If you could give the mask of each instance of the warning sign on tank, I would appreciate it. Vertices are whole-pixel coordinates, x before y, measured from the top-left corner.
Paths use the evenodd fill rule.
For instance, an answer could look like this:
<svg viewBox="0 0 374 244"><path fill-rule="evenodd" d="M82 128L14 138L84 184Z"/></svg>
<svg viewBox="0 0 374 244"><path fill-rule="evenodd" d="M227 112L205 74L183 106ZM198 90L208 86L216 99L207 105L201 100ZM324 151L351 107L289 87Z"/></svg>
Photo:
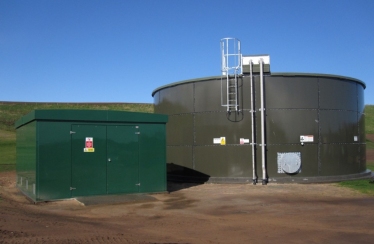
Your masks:
<svg viewBox="0 0 374 244"><path fill-rule="evenodd" d="M93 152L95 151L93 145L93 138L91 137L86 137L85 141L85 145L84 152Z"/></svg>
<svg viewBox="0 0 374 244"><path fill-rule="evenodd" d="M239 140L240 144L248 144L249 143L249 139L241 138L240 137L240 142Z"/></svg>
<svg viewBox="0 0 374 244"><path fill-rule="evenodd" d="M219 138L213 138L213 143L215 144L226 145L226 138L225 137L221 137Z"/></svg>
<svg viewBox="0 0 374 244"><path fill-rule="evenodd" d="M300 135L300 142L313 142L314 140L314 136L312 135Z"/></svg>

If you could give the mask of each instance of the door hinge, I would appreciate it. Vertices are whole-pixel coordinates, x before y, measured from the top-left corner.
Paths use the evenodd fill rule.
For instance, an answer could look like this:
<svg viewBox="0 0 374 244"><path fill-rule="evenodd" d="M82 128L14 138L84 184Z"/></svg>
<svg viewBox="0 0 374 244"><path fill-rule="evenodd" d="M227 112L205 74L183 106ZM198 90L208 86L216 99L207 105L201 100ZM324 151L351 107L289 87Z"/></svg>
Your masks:
<svg viewBox="0 0 374 244"><path fill-rule="evenodd" d="M140 134L140 132L135 132L135 134Z"/></svg>
<svg viewBox="0 0 374 244"><path fill-rule="evenodd" d="M75 190L77 188L71 187L70 186L70 191L73 190Z"/></svg>
<svg viewBox="0 0 374 244"><path fill-rule="evenodd" d="M137 184L134 185L140 186L142 184L139 183Z"/></svg>
<svg viewBox="0 0 374 244"><path fill-rule="evenodd" d="M75 134L77 132L71 131L70 130L70 134Z"/></svg>

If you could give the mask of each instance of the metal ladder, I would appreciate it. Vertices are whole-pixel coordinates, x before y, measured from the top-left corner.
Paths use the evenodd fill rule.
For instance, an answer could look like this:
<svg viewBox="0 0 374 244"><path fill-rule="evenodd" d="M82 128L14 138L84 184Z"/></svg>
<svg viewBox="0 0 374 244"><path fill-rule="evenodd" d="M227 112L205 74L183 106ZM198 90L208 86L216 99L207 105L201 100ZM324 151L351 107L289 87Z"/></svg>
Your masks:
<svg viewBox="0 0 374 244"><path fill-rule="evenodd" d="M222 65L221 72L222 70L221 83L221 106L227 107L227 112L235 111L238 112L239 110L238 85L238 76L242 74L242 57L240 49L240 40L233 38L222 38L221 41L221 51ZM226 94L224 96L224 90L226 90ZM226 82L223 81L226 80Z"/></svg>
<svg viewBox="0 0 374 244"><path fill-rule="evenodd" d="M227 83L227 105L227 111L233 111L231 110L237 111L239 110L238 97L238 85L237 76L235 75L234 79L230 79L230 77L228 76L226 77Z"/></svg>

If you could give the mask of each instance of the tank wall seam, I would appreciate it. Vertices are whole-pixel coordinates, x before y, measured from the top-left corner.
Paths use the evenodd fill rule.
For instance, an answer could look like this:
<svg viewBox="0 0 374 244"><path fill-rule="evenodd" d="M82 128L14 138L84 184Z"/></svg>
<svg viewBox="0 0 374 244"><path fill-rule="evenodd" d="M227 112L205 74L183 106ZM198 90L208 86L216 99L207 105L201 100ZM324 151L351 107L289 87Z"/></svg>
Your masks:
<svg viewBox="0 0 374 244"><path fill-rule="evenodd" d="M311 108L310 109L306 108L300 108L302 109L296 108L290 108L292 109L288 108L267 108L267 110L311 110L315 111L319 110L324 111L345 111L359 113L359 111L357 110L341 109L323 109L313 108L315 109Z"/></svg>
<svg viewBox="0 0 374 244"><path fill-rule="evenodd" d="M355 142L351 143L347 142L348 143L333 142L329 143L321 143L321 145L363 145L366 143L353 143Z"/></svg>
<svg viewBox="0 0 374 244"><path fill-rule="evenodd" d="M356 117L357 131L357 135L360 135L360 131L359 116L359 102L358 91L358 87L356 83L356 111L357 109ZM362 160L360 156L359 159L360 157L359 164L359 168L361 168ZM358 150L358 155L361 155L361 147L359 147ZM361 138L358 139L361 140Z"/></svg>
<svg viewBox="0 0 374 244"><path fill-rule="evenodd" d="M286 108L267 108L267 110L282 110L301 111L340 111L353 112L360 113L359 111L344 109L329 109L311 108L290 108L292 109ZM226 111L220 110L214 110L210 111L202 111L188 112L172 114L168 114L168 116L180 116L194 114L199 114L218 113L225 113L226 115ZM242 111L249 112L250 112L250 109L242 109ZM364 114L366 113L361 113Z"/></svg>
<svg viewBox="0 0 374 244"><path fill-rule="evenodd" d="M180 116L184 115L199 114L217 113L222 113L226 114L227 112L228 111L219 110L216 110L212 111L207 111L191 112L182 113L174 114L168 114L168 116ZM250 109L244 109L241 111L250 112Z"/></svg>
<svg viewBox="0 0 374 244"><path fill-rule="evenodd" d="M226 144L225 146L219 145L203 144L201 145L195 145L195 147L218 147L216 148L221 147L223 147L228 146L228 147L232 146L239 147L248 147L251 145L247 144L249 145L235 144Z"/></svg>
<svg viewBox="0 0 374 244"><path fill-rule="evenodd" d="M318 171L317 175L320 176L321 176L321 171L322 167L321 162L321 131L320 114L320 78L318 78L317 81L317 87L318 91L317 95L318 103L317 115L318 125L318 142L317 157Z"/></svg>
<svg viewBox="0 0 374 244"><path fill-rule="evenodd" d="M196 113L195 115L196 107L196 100L195 96L196 90L195 83L193 83L193 138L192 155L192 165L194 170L196 168L195 161L195 153L196 135Z"/></svg>
<svg viewBox="0 0 374 244"><path fill-rule="evenodd" d="M312 143L304 144L304 146L313 145L319 145L317 144L326 145L365 145L365 143L358 143L352 142L354 143L344 142L337 142L325 143L321 143L315 142L317 143ZM273 146L290 145L299 145L300 147L300 143L272 143L268 143L269 146Z"/></svg>
<svg viewBox="0 0 374 244"><path fill-rule="evenodd" d="M173 145L167 145L167 147L225 147L221 145L207 144L196 145L182 144L175 144ZM246 147L250 146L250 144L246 145L240 144L227 144L224 146L231 146ZM300 144L295 144L298 145Z"/></svg>
<svg viewBox="0 0 374 244"><path fill-rule="evenodd" d="M354 110L344 109L319 109L322 111L342 111L353 112L357 113L359 111Z"/></svg>
<svg viewBox="0 0 374 244"><path fill-rule="evenodd" d="M267 110L311 110L315 111L319 109L317 108L267 108Z"/></svg>

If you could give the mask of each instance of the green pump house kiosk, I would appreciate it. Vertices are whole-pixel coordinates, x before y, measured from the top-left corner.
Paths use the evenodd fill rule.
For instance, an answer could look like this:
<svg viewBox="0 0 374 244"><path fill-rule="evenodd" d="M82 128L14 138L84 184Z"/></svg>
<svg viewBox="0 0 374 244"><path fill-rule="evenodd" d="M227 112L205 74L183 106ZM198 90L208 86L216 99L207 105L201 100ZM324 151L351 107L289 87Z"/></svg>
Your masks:
<svg viewBox="0 0 374 244"><path fill-rule="evenodd" d="M82 196L131 193L143 193L162 192L166 191L166 133L165 126L168 119L166 115L117 111L91 110L35 110L20 118L15 124L17 135L17 187L26 195L35 202L71 198Z"/></svg>

